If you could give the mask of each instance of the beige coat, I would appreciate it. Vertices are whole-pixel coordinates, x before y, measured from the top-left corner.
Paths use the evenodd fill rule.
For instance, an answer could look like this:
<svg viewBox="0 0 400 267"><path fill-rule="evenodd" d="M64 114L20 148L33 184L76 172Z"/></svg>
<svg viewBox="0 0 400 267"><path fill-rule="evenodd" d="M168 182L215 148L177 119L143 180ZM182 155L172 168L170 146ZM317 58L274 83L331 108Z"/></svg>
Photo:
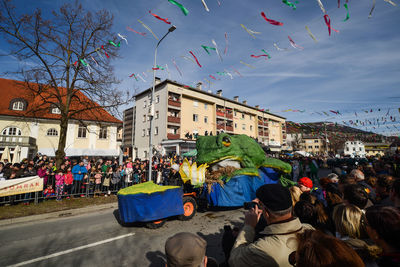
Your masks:
<svg viewBox="0 0 400 267"><path fill-rule="evenodd" d="M293 218L293 219L286 221L269 225L260 233L264 236L254 242L255 232L254 228L248 225L245 225L239 234L234 245L230 255L229 263L231 267L245 267L255 266L259 267L264 266L291 266L288 261L288 257L291 252L295 251L297 247L296 234L300 233L306 229L313 229L312 225L302 224L298 218Z"/></svg>

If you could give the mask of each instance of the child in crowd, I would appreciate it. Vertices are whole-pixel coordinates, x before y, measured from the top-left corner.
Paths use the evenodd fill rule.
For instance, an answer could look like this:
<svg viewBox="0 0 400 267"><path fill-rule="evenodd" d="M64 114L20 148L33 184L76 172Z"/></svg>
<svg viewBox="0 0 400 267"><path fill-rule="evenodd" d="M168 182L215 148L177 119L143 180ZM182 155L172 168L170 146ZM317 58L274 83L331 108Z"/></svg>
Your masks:
<svg viewBox="0 0 400 267"><path fill-rule="evenodd" d="M102 174L100 169L96 169L95 174L95 190L94 195L96 198L96 194L100 194L100 190L102 177Z"/></svg>
<svg viewBox="0 0 400 267"><path fill-rule="evenodd" d="M61 201L62 200L62 196L64 188L64 175L62 171L60 169L55 175L56 194L56 199L57 201Z"/></svg>
<svg viewBox="0 0 400 267"><path fill-rule="evenodd" d="M65 190L65 194L67 194L67 199L70 199L70 195L72 194L73 186L73 176L72 171L70 166L69 168L68 166L67 171L64 175Z"/></svg>
<svg viewBox="0 0 400 267"><path fill-rule="evenodd" d="M50 183L48 186L47 184L47 188L44 190L43 194L45 198L49 198L55 196L55 192L52 185Z"/></svg>
<svg viewBox="0 0 400 267"><path fill-rule="evenodd" d="M107 195L106 193L105 197L110 196L111 193L110 188L110 183L113 176L113 172L112 167L108 167L106 171L105 177L103 183L104 191L107 190Z"/></svg>

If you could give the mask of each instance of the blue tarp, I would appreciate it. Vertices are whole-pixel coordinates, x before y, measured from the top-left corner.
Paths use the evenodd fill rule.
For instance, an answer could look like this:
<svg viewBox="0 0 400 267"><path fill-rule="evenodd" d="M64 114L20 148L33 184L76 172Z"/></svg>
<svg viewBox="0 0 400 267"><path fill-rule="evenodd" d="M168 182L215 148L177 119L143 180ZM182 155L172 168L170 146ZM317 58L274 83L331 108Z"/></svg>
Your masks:
<svg viewBox="0 0 400 267"><path fill-rule="evenodd" d="M274 184L278 183L279 176L277 172L270 168L261 167L259 170L260 177L244 175L238 176L232 178L222 187L218 183L214 183L210 194L208 195L207 186L205 186L204 191L206 195L208 201L211 205L221 207L236 207L243 206L243 203L251 201L256 198L255 191L261 186L265 184Z"/></svg>
<svg viewBox="0 0 400 267"><path fill-rule="evenodd" d="M122 195L118 194L118 202L120 217L122 221L126 223L139 222L145 222L157 220L173 216L180 215L184 213L182 200L183 196L182 188L175 188L173 189L169 189L162 192L157 192L149 194L144 193L140 194L132 194Z"/></svg>

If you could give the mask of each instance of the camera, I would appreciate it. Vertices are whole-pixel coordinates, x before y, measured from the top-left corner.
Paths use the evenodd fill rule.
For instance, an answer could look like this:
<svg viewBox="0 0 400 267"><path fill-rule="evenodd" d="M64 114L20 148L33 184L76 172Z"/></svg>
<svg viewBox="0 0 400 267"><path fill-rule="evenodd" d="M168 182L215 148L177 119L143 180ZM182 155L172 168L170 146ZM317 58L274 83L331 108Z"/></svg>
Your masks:
<svg viewBox="0 0 400 267"><path fill-rule="evenodd" d="M250 202L244 202L243 206L245 210L249 210L256 207L254 206L257 206L260 210L260 207L258 203L252 201Z"/></svg>

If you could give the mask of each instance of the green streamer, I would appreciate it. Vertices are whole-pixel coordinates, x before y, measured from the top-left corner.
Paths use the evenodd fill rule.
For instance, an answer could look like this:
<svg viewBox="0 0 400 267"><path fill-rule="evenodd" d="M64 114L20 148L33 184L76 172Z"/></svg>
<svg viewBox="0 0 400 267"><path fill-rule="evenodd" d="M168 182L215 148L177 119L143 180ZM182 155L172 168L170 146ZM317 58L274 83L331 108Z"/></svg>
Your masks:
<svg viewBox="0 0 400 267"><path fill-rule="evenodd" d="M347 11L347 13L346 17L343 21L345 22L346 21L350 18L349 13L349 11L347 3L345 3L344 6Z"/></svg>
<svg viewBox="0 0 400 267"><path fill-rule="evenodd" d="M158 65L156 65L156 67L162 70L166 70L164 68Z"/></svg>
<svg viewBox="0 0 400 267"><path fill-rule="evenodd" d="M261 51L265 53L268 57L270 60L271 56L263 49Z"/></svg>
<svg viewBox="0 0 400 267"><path fill-rule="evenodd" d="M121 45L119 41L118 44L115 44L113 41L109 40L109 43L114 46L117 47L121 47L119 46Z"/></svg>
<svg viewBox="0 0 400 267"><path fill-rule="evenodd" d="M173 0L168 0L169 2L177 6L181 9L185 16L187 16L187 15L189 12L183 5Z"/></svg>
<svg viewBox="0 0 400 267"><path fill-rule="evenodd" d="M89 65L82 59L80 59L80 62L85 66Z"/></svg>
<svg viewBox="0 0 400 267"><path fill-rule="evenodd" d="M291 7L293 7L293 10L296 10L296 5L294 5L300 2L296 1L293 3L294 2L290 2L287 0L282 0L283 3Z"/></svg>
<svg viewBox="0 0 400 267"><path fill-rule="evenodd" d="M210 55L210 51L209 53L208 49L216 51L216 48L203 45L200 46Z"/></svg>

